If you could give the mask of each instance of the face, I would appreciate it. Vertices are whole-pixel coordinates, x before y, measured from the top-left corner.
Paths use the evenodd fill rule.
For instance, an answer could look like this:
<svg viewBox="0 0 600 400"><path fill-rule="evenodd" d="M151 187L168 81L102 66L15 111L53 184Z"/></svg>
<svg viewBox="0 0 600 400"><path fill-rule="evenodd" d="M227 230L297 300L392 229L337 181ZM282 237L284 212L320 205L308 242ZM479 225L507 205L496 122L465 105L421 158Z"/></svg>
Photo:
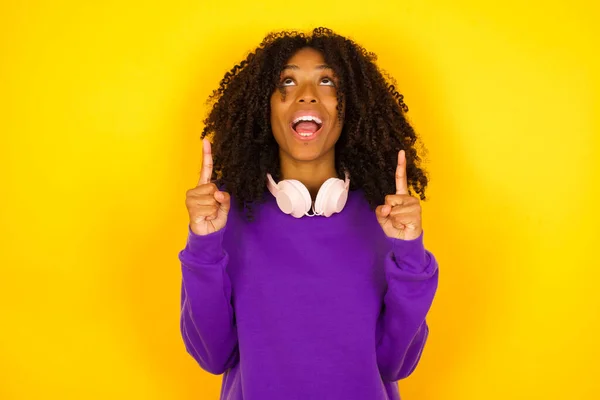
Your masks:
<svg viewBox="0 0 600 400"><path fill-rule="evenodd" d="M285 93L284 97L279 89L275 90L270 99L271 113L271 125L274 136L280 148L280 157L300 161L317 161L327 158L333 158L336 143L340 136L343 124L338 120L337 105L337 80L332 69L326 64L321 52L311 48L304 48L295 53L288 61L281 73L279 83Z"/></svg>

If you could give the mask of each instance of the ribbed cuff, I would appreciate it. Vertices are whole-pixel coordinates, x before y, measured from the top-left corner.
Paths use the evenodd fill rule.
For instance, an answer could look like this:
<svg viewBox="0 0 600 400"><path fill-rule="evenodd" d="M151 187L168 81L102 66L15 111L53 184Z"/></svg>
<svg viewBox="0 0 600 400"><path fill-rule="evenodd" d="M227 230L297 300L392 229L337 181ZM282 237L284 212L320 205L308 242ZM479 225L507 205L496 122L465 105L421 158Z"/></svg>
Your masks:
<svg viewBox="0 0 600 400"><path fill-rule="evenodd" d="M226 227L218 231L203 236L195 234L188 224L188 235L187 244L185 250L193 259L196 263L203 264L215 264L221 261L225 257L225 253L223 249L223 238Z"/></svg>
<svg viewBox="0 0 600 400"><path fill-rule="evenodd" d="M424 235L423 230L418 238L409 240L405 240L388 237L396 263L401 269L411 272L420 273L426 269L429 263L423 239Z"/></svg>

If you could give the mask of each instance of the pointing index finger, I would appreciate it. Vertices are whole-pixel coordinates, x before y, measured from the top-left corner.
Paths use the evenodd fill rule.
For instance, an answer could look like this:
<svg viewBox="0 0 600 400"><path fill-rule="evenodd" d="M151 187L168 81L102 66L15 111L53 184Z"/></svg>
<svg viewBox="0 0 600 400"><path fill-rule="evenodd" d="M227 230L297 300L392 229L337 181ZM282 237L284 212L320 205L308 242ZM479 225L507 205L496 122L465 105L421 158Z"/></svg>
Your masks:
<svg viewBox="0 0 600 400"><path fill-rule="evenodd" d="M400 150L398 154L398 160L396 172L395 176L396 184L396 194L402 195L404 194L408 194L408 186L406 172L406 159L404 150Z"/></svg>
<svg viewBox="0 0 600 400"><path fill-rule="evenodd" d="M198 185L210 183L211 181L213 166L213 161L211 149L211 145L209 140L205 138L203 141L203 153L202 166L199 180Z"/></svg>

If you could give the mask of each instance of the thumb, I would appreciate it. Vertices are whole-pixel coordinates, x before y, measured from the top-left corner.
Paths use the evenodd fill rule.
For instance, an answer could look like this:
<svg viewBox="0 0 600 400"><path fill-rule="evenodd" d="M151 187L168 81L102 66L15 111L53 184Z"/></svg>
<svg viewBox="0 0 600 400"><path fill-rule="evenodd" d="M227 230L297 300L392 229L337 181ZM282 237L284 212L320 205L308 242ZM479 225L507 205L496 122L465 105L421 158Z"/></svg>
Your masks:
<svg viewBox="0 0 600 400"><path fill-rule="evenodd" d="M231 205L231 200L230 195L226 192L220 191L216 191L214 195L215 199L220 203L220 210L226 214L229 212Z"/></svg>
<svg viewBox="0 0 600 400"><path fill-rule="evenodd" d="M391 206L387 205L381 205L377 207L375 211L377 219L380 224L384 223L387 219L391 211Z"/></svg>

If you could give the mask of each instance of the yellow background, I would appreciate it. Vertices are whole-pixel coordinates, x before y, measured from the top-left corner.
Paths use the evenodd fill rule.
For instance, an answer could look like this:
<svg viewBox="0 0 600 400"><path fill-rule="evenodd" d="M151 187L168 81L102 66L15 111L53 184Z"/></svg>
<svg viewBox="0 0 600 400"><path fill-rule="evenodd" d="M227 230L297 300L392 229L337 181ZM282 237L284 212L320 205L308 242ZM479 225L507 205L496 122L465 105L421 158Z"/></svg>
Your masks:
<svg viewBox="0 0 600 400"><path fill-rule="evenodd" d="M427 247L435 253L441 265L440 288L430 316L431 336L420 365L412 377L400 383L403 399L598 399L600 314L598 246L600 165L597 160L600 138L598 6L595 1L509 0L492 4L478 0L396 1L351 4L346 1L314 2L93 1L3 1L0 6L0 169L1 173L0 390L1 399L217 399L221 378L204 373L183 350L178 324L180 275L177 254L186 241L185 190L195 184L201 162L200 134L205 99L225 72L272 29L327 26L353 38L379 55L379 65L397 78L410 109L409 116L429 150L430 200L423 205Z"/></svg>

